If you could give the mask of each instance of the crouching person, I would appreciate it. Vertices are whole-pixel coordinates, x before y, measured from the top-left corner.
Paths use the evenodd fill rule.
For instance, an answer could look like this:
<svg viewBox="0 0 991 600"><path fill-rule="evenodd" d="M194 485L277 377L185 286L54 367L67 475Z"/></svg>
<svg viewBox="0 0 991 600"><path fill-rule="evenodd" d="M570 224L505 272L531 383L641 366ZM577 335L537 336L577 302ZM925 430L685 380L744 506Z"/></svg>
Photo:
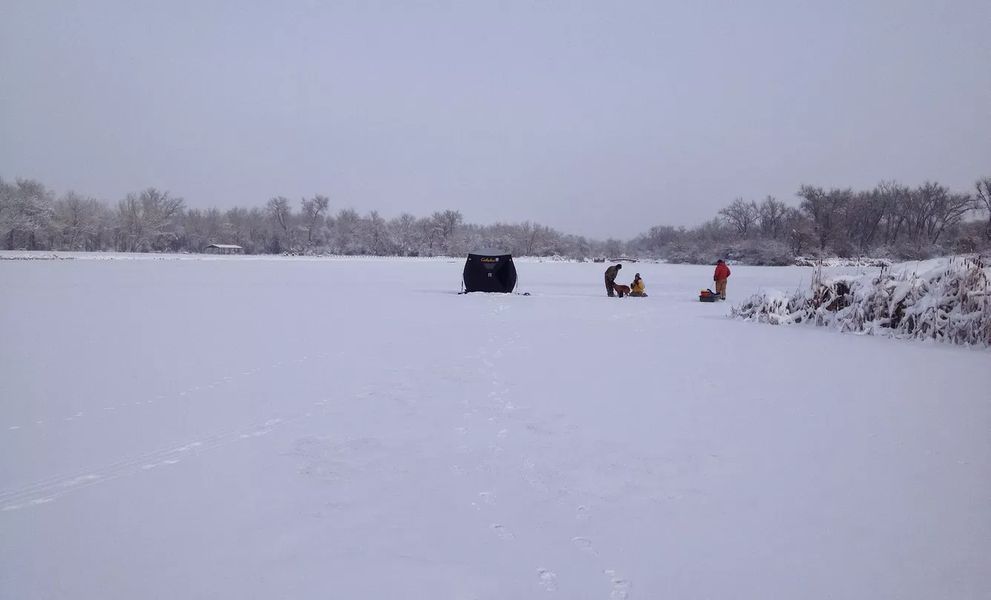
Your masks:
<svg viewBox="0 0 991 600"><path fill-rule="evenodd" d="M645 286L643 281L639 273L636 273L633 281L630 286L630 296L635 297L646 297L647 295L645 292Z"/></svg>

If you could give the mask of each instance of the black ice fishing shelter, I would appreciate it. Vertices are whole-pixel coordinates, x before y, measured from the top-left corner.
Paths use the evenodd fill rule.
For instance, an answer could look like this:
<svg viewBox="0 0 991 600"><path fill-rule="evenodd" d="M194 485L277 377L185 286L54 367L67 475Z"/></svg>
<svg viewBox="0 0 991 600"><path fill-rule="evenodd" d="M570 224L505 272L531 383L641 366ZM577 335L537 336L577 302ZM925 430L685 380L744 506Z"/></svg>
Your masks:
<svg viewBox="0 0 991 600"><path fill-rule="evenodd" d="M468 254L463 274L463 284L466 292L494 292L511 293L515 287L517 280L517 273L510 253L493 250L479 250Z"/></svg>

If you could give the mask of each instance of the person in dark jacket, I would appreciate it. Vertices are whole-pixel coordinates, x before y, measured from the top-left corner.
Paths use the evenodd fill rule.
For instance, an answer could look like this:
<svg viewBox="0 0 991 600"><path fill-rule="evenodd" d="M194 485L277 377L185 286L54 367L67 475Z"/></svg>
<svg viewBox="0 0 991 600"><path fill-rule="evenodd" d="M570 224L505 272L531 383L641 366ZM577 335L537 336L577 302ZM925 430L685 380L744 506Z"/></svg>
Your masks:
<svg viewBox="0 0 991 600"><path fill-rule="evenodd" d="M615 280L618 275L619 270L623 267L620 263L615 265L611 266L605 271L605 286L609 297L614 297L614 290Z"/></svg>
<svg viewBox="0 0 991 600"><path fill-rule="evenodd" d="M721 300L726 300L726 292L727 280L731 273L729 268L724 261L721 259L717 261L714 273L713 279L715 283L716 291Z"/></svg>

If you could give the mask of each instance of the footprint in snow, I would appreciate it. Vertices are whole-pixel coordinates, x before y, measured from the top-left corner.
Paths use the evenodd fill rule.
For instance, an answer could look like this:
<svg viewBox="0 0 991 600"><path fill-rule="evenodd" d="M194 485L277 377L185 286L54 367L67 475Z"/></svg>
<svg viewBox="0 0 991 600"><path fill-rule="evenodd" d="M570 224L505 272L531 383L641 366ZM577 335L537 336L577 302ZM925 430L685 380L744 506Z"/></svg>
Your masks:
<svg viewBox="0 0 991 600"><path fill-rule="evenodd" d="M556 573L547 569L539 568L537 571L539 584L548 592L552 592L556 591L557 579Z"/></svg>
<svg viewBox="0 0 991 600"><path fill-rule="evenodd" d="M609 569L603 572L610 578L612 587L610 594L610 600L627 600L631 597L632 589L632 585L629 581L622 578L617 575L616 571Z"/></svg>
<svg viewBox="0 0 991 600"><path fill-rule="evenodd" d="M247 439L256 437L260 437L266 435L271 432L271 428L263 428L247 433L243 433L239 435L240 439Z"/></svg>
<svg viewBox="0 0 991 600"><path fill-rule="evenodd" d="M91 474L83 475L61 483L60 485L63 487L73 487L85 483L91 482L100 479L100 475Z"/></svg>
<svg viewBox="0 0 991 600"><path fill-rule="evenodd" d="M492 529L501 539L506 540L510 540L514 539L514 535L504 526L500 524L492 524Z"/></svg>
<svg viewBox="0 0 991 600"><path fill-rule="evenodd" d="M597 556L597 552L594 550L593 545L591 540L587 538L579 536L572 538L572 542L580 549L589 553L594 556Z"/></svg>

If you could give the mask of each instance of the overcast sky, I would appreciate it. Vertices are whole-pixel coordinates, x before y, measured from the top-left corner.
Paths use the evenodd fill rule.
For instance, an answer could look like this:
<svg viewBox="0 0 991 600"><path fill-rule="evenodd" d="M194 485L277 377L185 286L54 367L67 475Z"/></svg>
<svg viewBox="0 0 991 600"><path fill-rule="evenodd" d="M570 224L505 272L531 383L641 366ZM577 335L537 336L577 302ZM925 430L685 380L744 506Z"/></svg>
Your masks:
<svg viewBox="0 0 991 600"><path fill-rule="evenodd" d="M991 172L991 3L986 0L933 1L633 2L248 2L0 0L0 176L37 178L60 192L72 189L112 201L149 185L173 191L193 207L260 205L273 196L329 195L334 208L378 209L384 216L455 208L471 222L535 220L563 230L598 237L629 237L658 223L696 225L737 196L758 200L769 194L791 202L800 183L868 187L886 178L913 185L932 178L962 191Z"/></svg>

